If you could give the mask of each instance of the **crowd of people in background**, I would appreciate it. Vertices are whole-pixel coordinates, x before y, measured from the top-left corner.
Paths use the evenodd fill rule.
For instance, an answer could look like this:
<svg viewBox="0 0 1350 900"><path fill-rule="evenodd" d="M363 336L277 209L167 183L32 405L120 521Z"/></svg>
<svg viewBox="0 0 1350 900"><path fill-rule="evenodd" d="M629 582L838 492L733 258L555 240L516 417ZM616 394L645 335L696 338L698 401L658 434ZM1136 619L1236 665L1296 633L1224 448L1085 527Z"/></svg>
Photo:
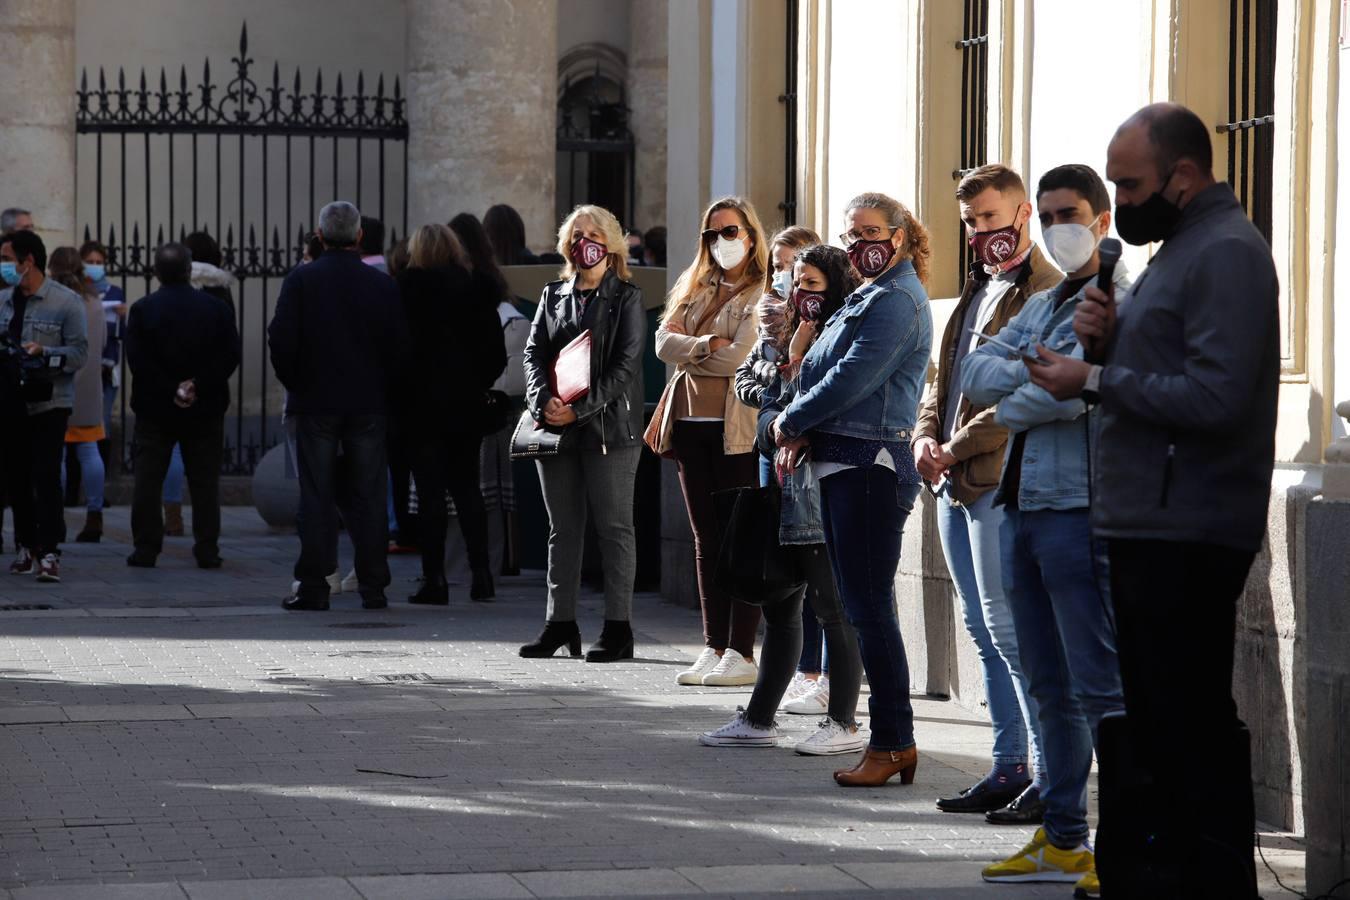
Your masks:
<svg viewBox="0 0 1350 900"><path fill-rule="evenodd" d="M650 417L644 411L645 306L630 267L666 264L666 230L625 231L611 211L585 204L567 214L548 253L531 253L520 215L506 205L421 227L387 249L381 224L342 200L324 206L301 263L284 281L268 331L272 367L285 388L288 443L300 484L299 546L288 611L328 610L332 593L358 591L364 609L386 608L390 553L416 549L423 565L412 604L450 604L445 565L450 501L460 525L477 602L495 596L494 573L516 571L511 459L534 459L549 521L544 628L519 656L583 655L578 600L586 523L593 523L603 567L604 619L587 662L633 659L634 483L642 449L674 461L693 536L704 649L675 679L681 685L753 688L746 706L697 740L710 747L779 747L778 712L819 716L816 731L793 747L803 755L858 754L832 777L841 788L915 782L919 758L909 667L893 584L905 531L926 490L935 506L941 546L983 674L994 741L988 774L936 808L1036 830L1024 849L982 871L988 882L1071 881L1083 897L1111 884L1117 895L1255 897L1248 737L1230 695L1236 603L1265 528L1279 366L1275 275L1269 249L1226 185L1214 181L1208 129L1185 107L1158 103L1128 118L1109 145L1105 175L1073 162L1045 172L1032 193L1017 172L996 163L963 174L955 194L973 262L944 332L936 337L927 288L934 252L925 227L905 204L883 193L863 192L844 205L838 247L801 225L768 233L750 202L730 196L709 204L655 330L655 354L673 370ZM153 566L162 546L174 467L181 466L192 491L194 552L199 567L218 567L220 433L240 344L218 246L204 233L155 251L159 290L131 305L107 279L108 251L96 243L47 253L22 209L0 217L3 465L18 554L9 571L59 581L63 449L71 444L90 500L82 541L99 539L105 437L122 353L133 374L135 481L132 566ZM530 321L517 307L501 266L559 265ZM794 575L766 572L761 595L726 576L729 557L758 553ZM1095 752L1104 793L1100 849L1090 843L1086 787ZM1127 243L1159 247L1137 278L1121 265L1112 226ZM744 541L741 503L774 511L755 523L765 539ZM344 527L354 546L354 568L342 578L338 539ZM1178 681L1193 693L1184 707L1167 696ZM864 675L869 688L865 726L856 715ZM581 390L563 386L583 354ZM1204 762L1178 760L1178 748L1202 748Z"/></svg>

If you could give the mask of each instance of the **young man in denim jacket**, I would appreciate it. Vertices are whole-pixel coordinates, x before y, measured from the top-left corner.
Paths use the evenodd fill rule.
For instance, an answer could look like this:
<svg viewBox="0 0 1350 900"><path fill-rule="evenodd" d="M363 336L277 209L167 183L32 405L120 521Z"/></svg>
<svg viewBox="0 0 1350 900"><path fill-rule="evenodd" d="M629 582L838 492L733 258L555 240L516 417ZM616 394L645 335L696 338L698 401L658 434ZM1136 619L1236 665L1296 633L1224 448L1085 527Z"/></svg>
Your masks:
<svg viewBox="0 0 1350 900"><path fill-rule="evenodd" d="M995 502L1007 508L1002 537L1003 567L1023 669L1038 712L1046 774L1041 796L1045 805L1044 824L1028 847L1008 860L984 869L988 881L1079 881L1095 897L1095 875L1088 837L1086 790L1098 725L1103 717L1124 710L1113 628L1094 555L1089 510L1089 415L1081 398L1059 401L1031 382L1027 364L991 341L974 350L963 369L961 388L976 403L996 404L995 420L1013 432ZM995 338L1034 356L1039 345L1066 356L1084 355L1073 330L1074 311L1099 269L1098 243L1110 227L1110 200L1101 179L1090 167L1073 164L1050 169L1038 182L1037 203L1047 251L1068 277L1056 287L1035 295ZM1114 287L1122 295L1130 283L1117 267Z"/></svg>
<svg viewBox="0 0 1350 900"><path fill-rule="evenodd" d="M45 246L36 232L19 230L0 239L0 274L6 287L0 293L0 333L8 338L0 387L0 440L3 444L3 471L13 511L17 557L8 570L14 575L35 575L39 582L59 582L59 545L65 528L60 477L66 426L74 401L73 377L87 357L87 326L84 302L78 295L45 276L47 257ZM43 359L42 375L30 371L25 388L19 388L20 358Z"/></svg>

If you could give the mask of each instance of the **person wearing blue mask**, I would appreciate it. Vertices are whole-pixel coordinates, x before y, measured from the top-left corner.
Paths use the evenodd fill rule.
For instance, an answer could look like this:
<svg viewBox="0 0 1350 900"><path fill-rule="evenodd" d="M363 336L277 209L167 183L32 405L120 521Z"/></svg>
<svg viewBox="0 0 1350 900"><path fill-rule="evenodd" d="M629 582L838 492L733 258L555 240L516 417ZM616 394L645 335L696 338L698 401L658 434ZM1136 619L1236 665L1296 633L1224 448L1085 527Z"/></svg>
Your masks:
<svg viewBox="0 0 1350 900"><path fill-rule="evenodd" d="M47 250L40 237L34 232L18 231L0 238L0 276L6 286L0 293L0 336L4 337L3 371L0 375L0 439L9 500L14 510L16 557L9 570L14 575L35 575L40 582L60 582L59 545L64 525L61 469L67 420L73 406L73 375L83 366L87 353L86 313L82 299L71 290L46 277Z"/></svg>
<svg viewBox="0 0 1350 900"><path fill-rule="evenodd" d="M106 246L94 239L81 244L79 251L86 279L102 305L105 334L102 356L103 413L105 434L111 435L111 417L121 380L120 365L121 349L128 307L123 290L108 279L109 255ZM106 466L110 461L110 442L105 438L99 445Z"/></svg>

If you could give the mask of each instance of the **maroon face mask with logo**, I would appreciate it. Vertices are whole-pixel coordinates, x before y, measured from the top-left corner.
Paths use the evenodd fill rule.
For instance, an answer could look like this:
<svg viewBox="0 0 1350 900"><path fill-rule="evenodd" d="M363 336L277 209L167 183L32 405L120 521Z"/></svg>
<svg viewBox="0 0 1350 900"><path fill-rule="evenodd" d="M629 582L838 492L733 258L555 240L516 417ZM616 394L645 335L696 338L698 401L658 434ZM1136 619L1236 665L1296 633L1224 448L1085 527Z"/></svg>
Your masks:
<svg viewBox="0 0 1350 900"><path fill-rule="evenodd" d="M604 260L608 253L606 246L582 236L575 241L571 248L571 254L574 264L580 268L589 270Z"/></svg>
<svg viewBox="0 0 1350 900"><path fill-rule="evenodd" d="M873 278L880 274L890 262L896 251L891 241L888 239L875 241L859 240L853 243L847 250L849 258L853 265L864 277Z"/></svg>
<svg viewBox="0 0 1350 900"><path fill-rule="evenodd" d="M986 266L993 268L1001 265L1015 256L1021 231L1015 224L1006 227L985 232L975 232L969 239L970 246L980 261Z"/></svg>
<svg viewBox="0 0 1350 900"><path fill-rule="evenodd" d="M829 300L826 295L816 292L798 290L793 292L793 303L801 319L808 322L826 321L836 312L840 304Z"/></svg>

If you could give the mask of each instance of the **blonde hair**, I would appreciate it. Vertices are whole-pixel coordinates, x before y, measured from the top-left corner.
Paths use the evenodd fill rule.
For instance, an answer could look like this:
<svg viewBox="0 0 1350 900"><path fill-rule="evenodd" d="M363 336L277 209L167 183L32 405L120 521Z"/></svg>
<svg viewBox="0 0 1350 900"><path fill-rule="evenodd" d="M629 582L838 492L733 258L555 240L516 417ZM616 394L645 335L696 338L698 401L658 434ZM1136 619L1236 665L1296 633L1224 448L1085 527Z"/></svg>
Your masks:
<svg viewBox="0 0 1350 900"><path fill-rule="evenodd" d="M799 225L792 225L784 228L777 232L770 241L770 257L779 246L786 246L795 252L799 252L808 247L822 243L820 237L813 229ZM765 284L764 289L766 293L772 289L773 273L771 263L765 274Z"/></svg>
<svg viewBox="0 0 1350 900"><path fill-rule="evenodd" d="M572 278L577 272L571 254L571 238L573 229L578 219L587 218L603 232L610 267L622 281L631 277L627 259L627 243L623 229L614 214L600 206L584 204L574 208L562 222L557 233L557 252L565 261L559 277L564 280Z"/></svg>
<svg viewBox="0 0 1350 900"><path fill-rule="evenodd" d="M421 226L414 231L408 242L408 267L424 269L444 267L453 263L467 269L470 265L468 256L459 240L448 226L438 223Z"/></svg>
<svg viewBox="0 0 1350 900"><path fill-rule="evenodd" d="M884 194L876 192L868 192L856 196L845 208L845 212L861 208L875 209L882 212L890 228L903 230L905 234L904 244L896 251L900 257L911 261L921 282L927 285L931 261L931 252L928 230L905 205Z"/></svg>
<svg viewBox="0 0 1350 900"><path fill-rule="evenodd" d="M678 308L692 301L695 295L710 282L713 274L722 270L713 257L708 243L702 239L701 232L709 229L713 214L725 209L735 209L740 216L751 238L749 261L743 280L765 282L770 268L769 262L770 244L764 239L764 230L759 217L749 201L737 196L727 196L715 201L706 209L701 222L697 253L694 261L680 276L667 298L663 319L668 321Z"/></svg>

